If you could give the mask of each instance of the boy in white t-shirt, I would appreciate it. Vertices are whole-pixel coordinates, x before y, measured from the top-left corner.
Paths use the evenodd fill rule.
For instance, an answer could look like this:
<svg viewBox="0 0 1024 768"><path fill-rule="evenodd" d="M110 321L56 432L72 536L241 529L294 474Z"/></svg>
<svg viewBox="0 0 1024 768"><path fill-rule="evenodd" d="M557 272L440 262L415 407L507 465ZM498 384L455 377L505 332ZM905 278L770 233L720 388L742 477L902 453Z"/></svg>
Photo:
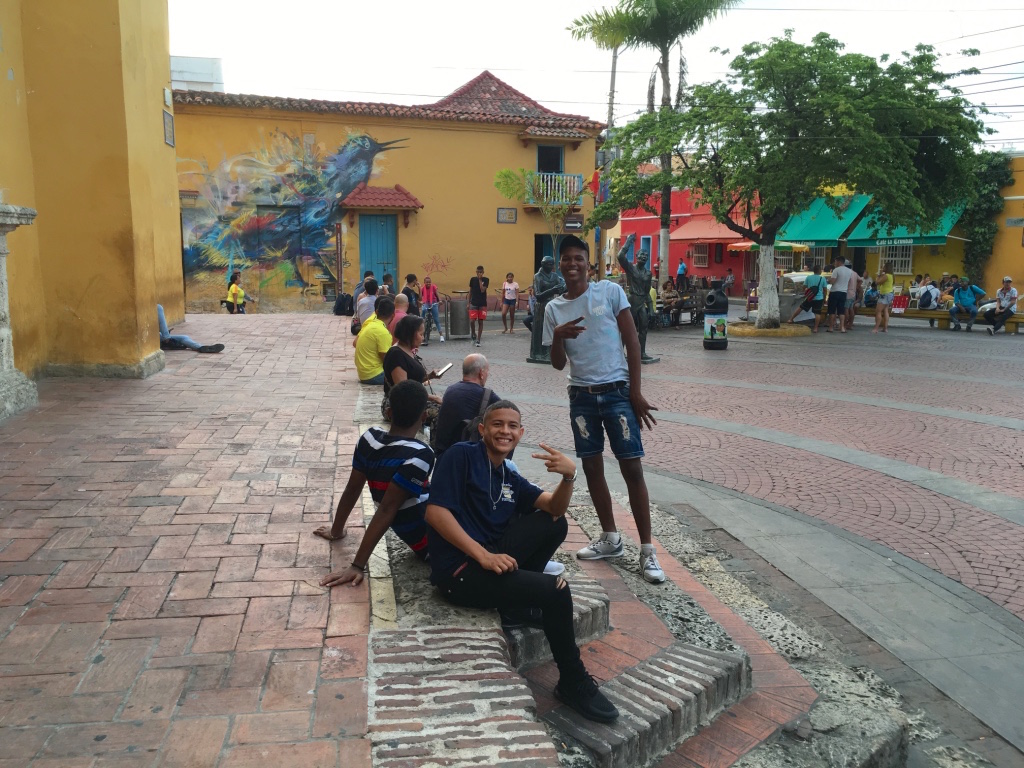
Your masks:
<svg viewBox="0 0 1024 768"><path fill-rule="evenodd" d="M643 425L650 429L656 424L652 411L656 410L641 394L641 353L639 340L624 290L615 281L588 282L589 248L582 239L570 235L561 242L559 267L567 287L566 293L549 301L544 316L543 345L550 347L552 366L561 371L569 364L570 415L577 457L581 459L589 490L604 533L576 554L581 559L597 559L623 556L623 544L615 526L610 493L604 473L604 442L606 433L625 481L641 544L640 571L647 582L660 583L666 580L652 545L649 497L641 462L644 453L640 433ZM624 247L628 249L634 236L630 236Z"/></svg>

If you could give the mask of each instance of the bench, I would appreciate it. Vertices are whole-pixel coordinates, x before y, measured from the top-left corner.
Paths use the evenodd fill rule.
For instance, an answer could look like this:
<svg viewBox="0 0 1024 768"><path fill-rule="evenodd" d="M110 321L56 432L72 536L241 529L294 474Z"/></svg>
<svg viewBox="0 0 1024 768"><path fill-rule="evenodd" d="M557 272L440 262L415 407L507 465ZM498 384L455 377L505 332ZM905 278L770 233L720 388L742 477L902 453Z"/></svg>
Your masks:
<svg viewBox="0 0 1024 768"><path fill-rule="evenodd" d="M949 330L951 322L948 309L927 309L907 308L903 312L889 315L893 318L916 319L934 321L940 330ZM1007 334L1016 334L1021 320L1021 314L1016 314L1003 324ZM856 315L875 318L875 307L857 307ZM823 304L822 313L822 322L825 321L827 307ZM980 313L976 321L977 322L983 319Z"/></svg>

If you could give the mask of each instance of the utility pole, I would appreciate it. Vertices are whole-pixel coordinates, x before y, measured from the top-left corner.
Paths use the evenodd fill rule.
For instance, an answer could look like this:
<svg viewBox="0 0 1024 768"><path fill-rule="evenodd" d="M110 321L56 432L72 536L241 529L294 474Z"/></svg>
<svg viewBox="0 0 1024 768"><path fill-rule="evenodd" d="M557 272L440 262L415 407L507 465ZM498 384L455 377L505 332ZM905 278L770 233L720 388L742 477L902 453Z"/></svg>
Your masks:
<svg viewBox="0 0 1024 768"><path fill-rule="evenodd" d="M608 112L605 144L607 148L604 153L604 162L601 169L603 173L610 166L611 159L610 147L614 116L615 83L616 77L618 47L613 49L608 107ZM597 242L597 266L598 280L603 280L605 276L605 256L602 243Z"/></svg>

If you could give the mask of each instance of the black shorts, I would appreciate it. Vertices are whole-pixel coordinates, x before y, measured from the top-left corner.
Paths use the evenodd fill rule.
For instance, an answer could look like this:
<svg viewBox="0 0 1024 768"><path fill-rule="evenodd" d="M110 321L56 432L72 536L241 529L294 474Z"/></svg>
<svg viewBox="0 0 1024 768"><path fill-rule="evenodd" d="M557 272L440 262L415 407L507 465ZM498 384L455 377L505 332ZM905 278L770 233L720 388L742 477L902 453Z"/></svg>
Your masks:
<svg viewBox="0 0 1024 768"><path fill-rule="evenodd" d="M824 299L815 299L813 300L805 300L800 306L801 311L805 312L810 311L815 314L819 314L823 304L824 304Z"/></svg>
<svg viewBox="0 0 1024 768"><path fill-rule="evenodd" d="M833 291L829 294L828 301L828 315L839 315L845 313L846 292L841 292Z"/></svg>

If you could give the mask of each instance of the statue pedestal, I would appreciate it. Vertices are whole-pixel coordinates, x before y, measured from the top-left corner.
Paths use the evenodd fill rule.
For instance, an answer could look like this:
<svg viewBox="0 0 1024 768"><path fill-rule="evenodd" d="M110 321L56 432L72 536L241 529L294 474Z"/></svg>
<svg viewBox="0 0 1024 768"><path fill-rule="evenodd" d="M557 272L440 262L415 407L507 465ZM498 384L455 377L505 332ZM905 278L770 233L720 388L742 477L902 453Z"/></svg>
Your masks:
<svg viewBox="0 0 1024 768"><path fill-rule="evenodd" d="M641 363L644 365L654 364L660 362L660 357L646 357L641 359Z"/></svg>
<svg viewBox="0 0 1024 768"><path fill-rule="evenodd" d="M23 374L15 368L9 302L9 292L6 263L8 252L6 235L21 226L31 224L36 216L36 210L0 203L0 421L37 404L38 400L36 385Z"/></svg>
<svg viewBox="0 0 1024 768"><path fill-rule="evenodd" d="M530 363L546 365L550 365L550 359L536 358L531 356L526 358L526 362Z"/></svg>

